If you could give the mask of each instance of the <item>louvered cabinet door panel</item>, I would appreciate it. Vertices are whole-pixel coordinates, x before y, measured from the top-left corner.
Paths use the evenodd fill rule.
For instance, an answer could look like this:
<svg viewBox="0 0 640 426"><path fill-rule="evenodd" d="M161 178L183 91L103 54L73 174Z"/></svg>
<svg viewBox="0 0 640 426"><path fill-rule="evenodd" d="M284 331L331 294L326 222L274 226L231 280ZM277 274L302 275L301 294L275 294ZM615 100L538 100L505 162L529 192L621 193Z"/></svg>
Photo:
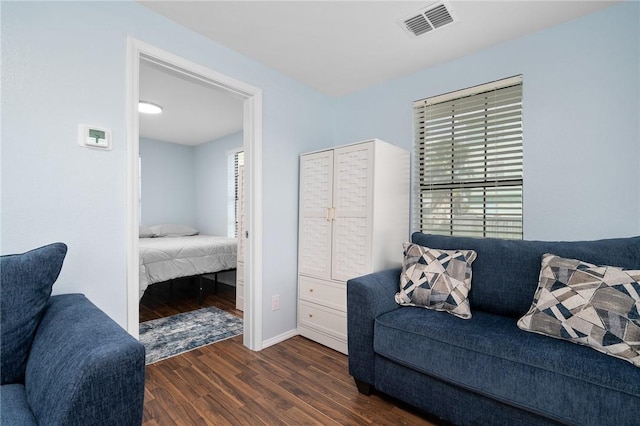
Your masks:
<svg viewBox="0 0 640 426"><path fill-rule="evenodd" d="M236 231L237 239L237 255L238 261L243 261L244 257L245 237L245 217L244 210L245 212L244 197L244 166L238 166L238 197L236 201L236 209L237 221L236 225L237 229Z"/></svg>
<svg viewBox="0 0 640 426"><path fill-rule="evenodd" d="M299 273L322 278L329 278L331 271L331 224L323 218L310 218L308 217L301 220L300 241L299 266Z"/></svg>
<svg viewBox="0 0 640 426"><path fill-rule="evenodd" d="M244 309L244 249L246 241L245 236L245 212L244 195L245 191L244 184L244 166L238 166L238 191L236 203L236 216L237 254L236 277L236 309L243 311Z"/></svg>
<svg viewBox="0 0 640 426"><path fill-rule="evenodd" d="M367 143L335 149L334 155L334 201L332 247L332 279L344 281L370 272L371 262L371 218L373 195L373 144Z"/></svg>
<svg viewBox="0 0 640 426"><path fill-rule="evenodd" d="M333 247L332 279L336 280L345 281L358 276L364 275L370 272L370 257L371 247L368 243L370 236L367 230L367 218L349 217L344 217L335 220L333 231L334 240Z"/></svg>
<svg viewBox="0 0 640 426"><path fill-rule="evenodd" d="M301 156L300 173L299 252L299 273L324 278L329 278L331 273L331 233L332 225L330 218L333 194L333 151L326 151L318 153Z"/></svg>
<svg viewBox="0 0 640 426"><path fill-rule="evenodd" d="M244 268L244 262L238 262L236 272L236 310L244 311Z"/></svg>

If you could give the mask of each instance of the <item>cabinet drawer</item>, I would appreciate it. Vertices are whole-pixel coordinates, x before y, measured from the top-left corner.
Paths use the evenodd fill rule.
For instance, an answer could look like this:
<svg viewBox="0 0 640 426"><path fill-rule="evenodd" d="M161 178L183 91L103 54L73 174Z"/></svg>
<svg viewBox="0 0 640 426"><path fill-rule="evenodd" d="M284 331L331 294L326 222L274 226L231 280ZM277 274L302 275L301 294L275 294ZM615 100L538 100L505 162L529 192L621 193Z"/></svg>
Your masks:
<svg viewBox="0 0 640 426"><path fill-rule="evenodd" d="M338 283L320 280L303 276L299 276L299 298L308 301L326 306L337 310L346 311L346 285L343 283Z"/></svg>
<svg viewBox="0 0 640 426"><path fill-rule="evenodd" d="M299 322L305 326L309 327L340 338L346 340L347 336L347 322L346 313L330 309L311 303L299 301Z"/></svg>

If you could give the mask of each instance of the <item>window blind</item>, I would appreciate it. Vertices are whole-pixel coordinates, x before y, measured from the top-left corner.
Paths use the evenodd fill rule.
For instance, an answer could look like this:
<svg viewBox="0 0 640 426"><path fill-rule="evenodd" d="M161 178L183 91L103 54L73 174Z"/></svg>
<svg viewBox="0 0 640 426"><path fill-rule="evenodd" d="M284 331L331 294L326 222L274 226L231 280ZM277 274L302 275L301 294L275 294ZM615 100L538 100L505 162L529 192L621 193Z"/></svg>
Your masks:
<svg viewBox="0 0 640 426"><path fill-rule="evenodd" d="M522 78L519 76L468 89L414 102L415 156L414 179L417 191L417 221L422 231L437 234L522 239L522 218L523 158L522 135Z"/></svg>

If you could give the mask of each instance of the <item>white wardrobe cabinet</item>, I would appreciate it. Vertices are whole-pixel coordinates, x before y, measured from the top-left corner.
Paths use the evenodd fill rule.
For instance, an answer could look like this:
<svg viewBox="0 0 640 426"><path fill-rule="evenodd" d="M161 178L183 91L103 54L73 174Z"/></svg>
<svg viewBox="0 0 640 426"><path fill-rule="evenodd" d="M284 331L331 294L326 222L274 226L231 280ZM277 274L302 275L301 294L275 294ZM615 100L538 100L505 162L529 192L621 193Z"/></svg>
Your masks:
<svg viewBox="0 0 640 426"><path fill-rule="evenodd" d="M408 151L380 140L375 139L340 147L302 155L300 161L298 292L298 332L302 335L346 354L347 350L346 283L348 279L400 265L402 261L402 245L409 237L410 156Z"/></svg>

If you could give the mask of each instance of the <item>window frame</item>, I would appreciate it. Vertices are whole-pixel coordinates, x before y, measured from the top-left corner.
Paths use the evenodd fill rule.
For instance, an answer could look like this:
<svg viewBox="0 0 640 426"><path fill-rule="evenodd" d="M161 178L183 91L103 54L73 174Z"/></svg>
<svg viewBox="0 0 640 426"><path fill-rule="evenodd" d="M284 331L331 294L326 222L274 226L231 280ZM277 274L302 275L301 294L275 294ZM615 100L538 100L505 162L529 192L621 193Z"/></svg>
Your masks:
<svg viewBox="0 0 640 426"><path fill-rule="evenodd" d="M443 235L523 239L523 192L524 182L522 96L523 77L519 75L508 78L420 100L413 102L414 130L414 224L422 232ZM481 159L484 154L484 165Z"/></svg>

